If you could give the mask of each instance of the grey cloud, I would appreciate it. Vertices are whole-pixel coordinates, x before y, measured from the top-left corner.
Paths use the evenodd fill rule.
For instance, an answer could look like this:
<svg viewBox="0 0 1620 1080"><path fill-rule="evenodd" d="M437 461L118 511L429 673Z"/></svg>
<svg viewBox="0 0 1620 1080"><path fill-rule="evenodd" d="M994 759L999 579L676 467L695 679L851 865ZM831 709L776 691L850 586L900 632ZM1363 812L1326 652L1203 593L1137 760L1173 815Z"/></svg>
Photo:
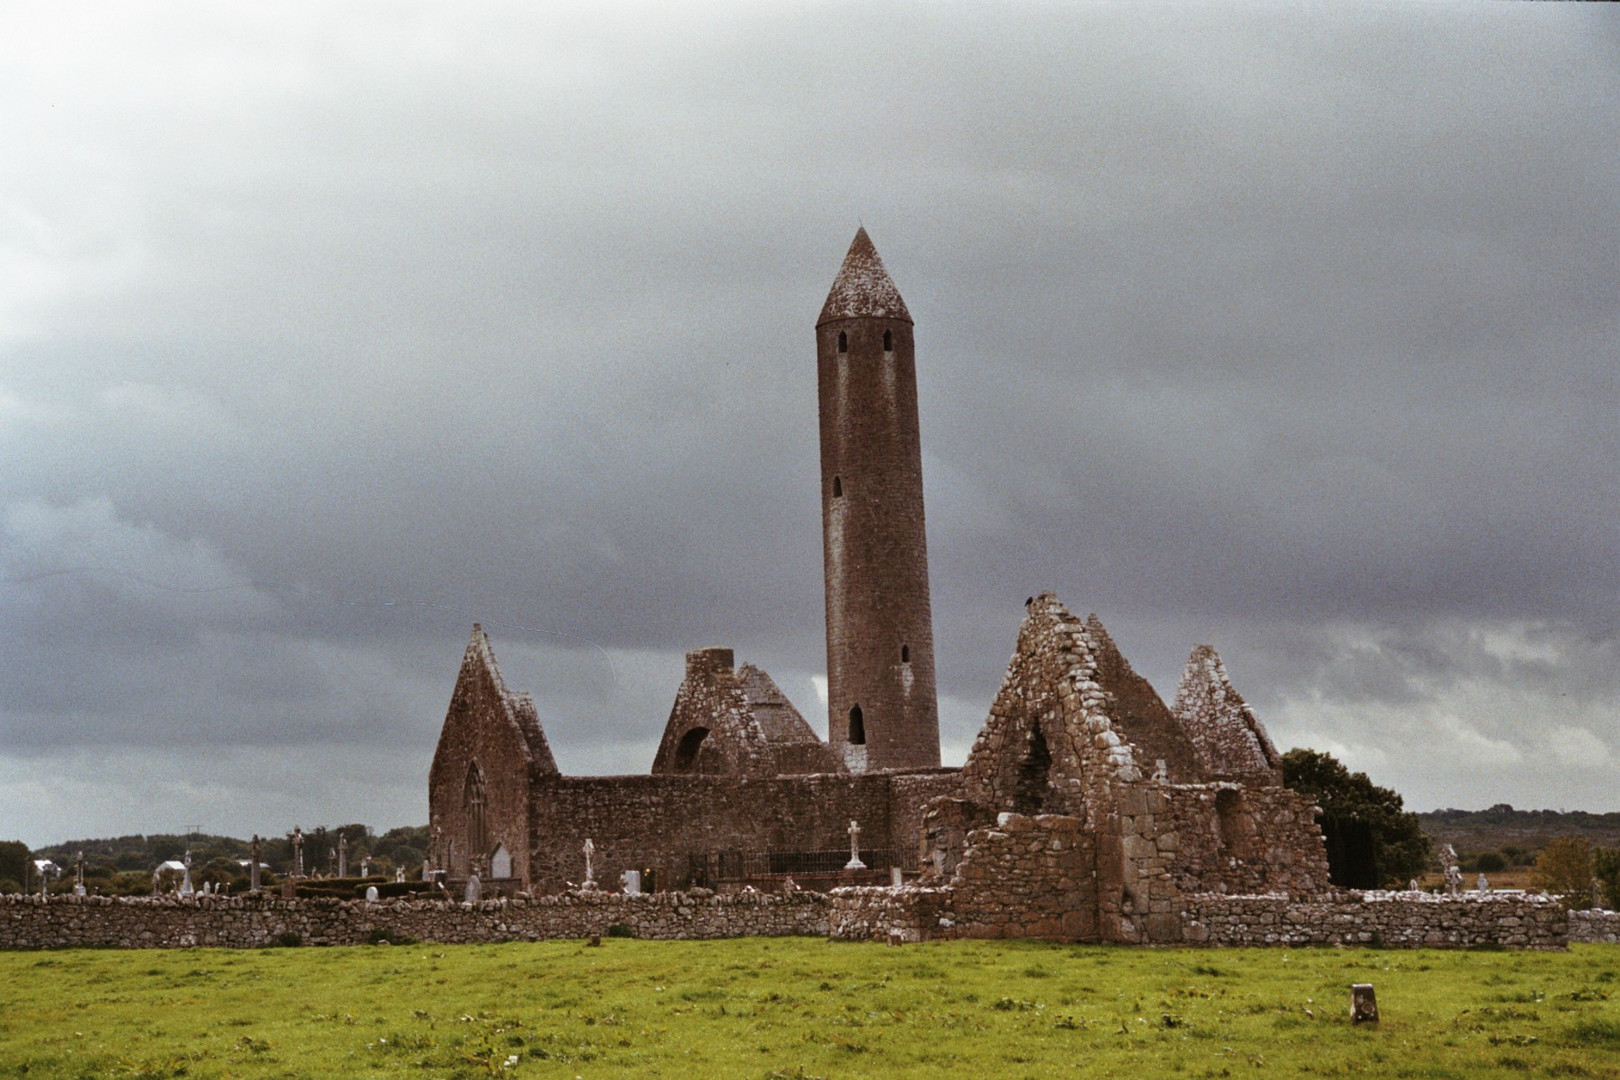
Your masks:
<svg viewBox="0 0 1620 1080"><path fill-rule="evenodd" d="M1620 143L1614 21L1583 9L1471 5L1300 13L1266 7L1001 11L969 6L701 10L674 15L489 4L398 13L192 10L165 26L124 14L37 13L17 28L1 114L17 148L0 170L0 636L0 759L67 762L82 744L227 759L241 747L361 746L380 729L425 767L470 621L489 624L511 685L532 690L566 769L644 770L689 647L723 643L772 671L814 721L823 638L811 323L857 219L864 218L916 318L945 743L964 747L1001 676L1025 596L1044 587L1103 617L1132 661L1169 695L1192 643L1210 640L1275 727L1339 746L1376 775L1388 739L1519 754L1519 775L1481 778L1479 801L1549 802L1567 791L1555 747L1614 746L1620 691L1612 664L1620 391L1613 362L1620 255L1612 180ZM356 818L334 773L303 790L335 820ZM60 809L13 818L43 841L80 831ZM1399 773L1415 803L1458 797L1452 781ZM1529 654L1501 658L1471 641L1506 625ZM1496 689L1540 742L1492 725ZM90 561L114 574L51 575Z"/></svg>

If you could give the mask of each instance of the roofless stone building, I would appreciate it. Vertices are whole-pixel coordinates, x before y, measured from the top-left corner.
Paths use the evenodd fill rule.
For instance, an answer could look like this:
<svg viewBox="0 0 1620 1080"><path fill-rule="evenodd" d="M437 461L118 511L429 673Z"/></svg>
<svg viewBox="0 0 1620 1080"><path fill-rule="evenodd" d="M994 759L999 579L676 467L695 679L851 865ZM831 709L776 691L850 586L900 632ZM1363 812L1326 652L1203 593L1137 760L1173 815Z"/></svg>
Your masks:
<svg viewBox="0 0 1620 1080"><path fill-rule="evenodd" d="M430 772L431 859L454 879L476 872L493 890L556 893L585 880L584 843L593 841L596 879L611 886L623 870L639 870L657 888L768 886L788 876L808 885L848 882L848 823L858 821L870 880L888 880L892 867L935 888L909 891L915 904L946 905L959 932L1117 941L1181 941L1185 896L1226 893L1312 893L1327 887L1327 863L1310 801L1281 787L1277 751L1207 645L1196 648L1171 708L1127 662L1095 616L1077 620L1050 594L1031 598L1006 678L964 767L941 768L911 316L864 229L858 231L816 323L826 601L829 738L824 742L766 673L719 647L691 651L650 774L607 777L561 776L530 697L506 689L483 629L473 628Z"/></svg>

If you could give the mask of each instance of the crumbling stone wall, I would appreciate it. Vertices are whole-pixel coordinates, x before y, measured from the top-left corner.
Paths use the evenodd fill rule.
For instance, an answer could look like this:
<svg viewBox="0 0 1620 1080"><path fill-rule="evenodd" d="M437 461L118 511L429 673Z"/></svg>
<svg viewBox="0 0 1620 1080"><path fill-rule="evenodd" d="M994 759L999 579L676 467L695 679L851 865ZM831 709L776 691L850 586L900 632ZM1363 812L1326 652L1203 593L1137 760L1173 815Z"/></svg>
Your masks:
<svg viewBox="0 0 1620 1080"><path fill-rule="evenodd" d="M952 879L954 928L956 936L1084 941L1097 939L1096 840L1077 817L1058 815L1027 816L1008 813L1000 815L995 826L977 829L969 834L966 852Z"/></svg>
<svg viewBox="0 0 1620 1080"><path fill-rule="evenodd" d="M653 774L715 774L764 776L845 771L842 762L818 737L765 671L748 664L736 670L731 649L711 648L688 652L685 672L652 767Z"/></svg>
<svg viewBox="0 0 1620 1080"><path fill-rule="evenodd" d="M1179 783L1195 783L1209 778L1195 746L1151 684L1134 671L1096 615L1092 613L1085 622L1096 664L1095 679L1110 698L1108 712L1112 728L1134 747L1138 767L1152 773L1162 761L1169 781Z"/></svg>
<svg viewBox="0 0 1620 1080"><path fill-rule="evenodd" d="M473 868L489 879L498 854L509 862L511 880L527 881L531 848L528 806L531 775L554 775L558 771L529 695L510 692L501 678L487 636L476 624L464 656L429 775L430 835L433 863L456 877L466 877Z"/></svg>
<svg viewBox="0 0 1620 1080"><path fill-rule="evenodd" d="M1177 723L1195 748L1200 768L1207 779L1225 779L1274 786L1282 784L1281 759L1253 710L1233 688L1221 660L1211 646L1195 646L1178 687L1172 712Z"/></svg>
<svg viewBox="0 0 1620 1080"><path fill-rule="evenodd" d="M1186 892L1283 893L1299 896L1317 893L1328 886L1328 871L1322 834L1314 826L1314 807L1308 798L1283 788L1249 788L1238 784L1172 785L1149 781L1123 785L1117 790L1120 900L1117 914L1112 907L1112 867L1105 863L1100 871L1104 886L1100 893L1106 940L1153 942L1179 941L1181 897Z"/></svg>
<svg viewBox="0 0 1620 1080"><path fill-rule="evenodd" d="M1570 939L1570 915L1558 902L1544 896L1467 893L1455 897L1421 893L1334 890L1314 897L1294 898L1278 895L1250 896L1195 894L1184 897L1185 940L1191 943L1232 946L1271 945L1374 945L1412 947L1460 947L1491 945L1519 948L1563 948Z"/></svg>
<svg viewBox="0 0 1620 1080"><path fill-rule="evenodd" d="M942 770L921 774L829 774L759 778L705 775L535 778L530 823L534 836L546 838L533 854L532 883L536 892L557 892L583 880L583 841L593 841L597 881L616 885L620 871L654 869L660 886L710 883L716 857L729 853L788 853L848 851L848 822L860 823L862 851L886 851L897 865L915 866L917 830L922 802L955 785L955 772Z"/></svg>
<svg viewBox="0 0 1620 1080"><path fill-rule="evenodd" d="M1620 912L1597 909L1569 911L1569 941L1581 943L1620 943Z"/></svg>
<svg viewBox="0 0 1620 1080"><path fill-rule="evenodd" d="M1094 645L1084 623L1070 615L1053 596L1044 593L1030 601L1006 675L962 771L961 797L993 810L1029 814L1045 812L1077 816L1092 829L1109 816L1112 786L1143 778L1133 748L1115 729L1109 714L1114 701L1099 681Z"/></svg>
<svg viewBox="0 0 1620 1080"><path fill-rule="evenodd" d="M375 903L326 899L285 901L268 897L131 898L0 896L0 949L107 947L263 947L280 943L285 935L297 935L304 945L351 945L368 943L378 932L435 943L462 944L606 935L613 926L625 926L635 938L696 939L748 936L821 936L827 933L828 896L814 892L717 894L701 891L630 896L614 892L575 893L529 899L499 899L474 904L399 900Z"/></svg>

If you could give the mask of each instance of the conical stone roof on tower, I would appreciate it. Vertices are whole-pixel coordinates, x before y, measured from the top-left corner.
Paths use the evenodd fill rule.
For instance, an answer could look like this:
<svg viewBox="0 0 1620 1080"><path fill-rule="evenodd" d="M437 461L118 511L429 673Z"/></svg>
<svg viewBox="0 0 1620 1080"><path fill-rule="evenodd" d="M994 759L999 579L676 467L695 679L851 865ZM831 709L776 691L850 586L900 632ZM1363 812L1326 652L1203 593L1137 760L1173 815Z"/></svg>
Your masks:
<svg viewBox="0 0 1620 1080"><path fill-rule="evenodd" d="M860 226L830 290L818 321L817 326L835 319L870 317L899 319L909 324L913 321L903 300L864 228Z"/></svg>

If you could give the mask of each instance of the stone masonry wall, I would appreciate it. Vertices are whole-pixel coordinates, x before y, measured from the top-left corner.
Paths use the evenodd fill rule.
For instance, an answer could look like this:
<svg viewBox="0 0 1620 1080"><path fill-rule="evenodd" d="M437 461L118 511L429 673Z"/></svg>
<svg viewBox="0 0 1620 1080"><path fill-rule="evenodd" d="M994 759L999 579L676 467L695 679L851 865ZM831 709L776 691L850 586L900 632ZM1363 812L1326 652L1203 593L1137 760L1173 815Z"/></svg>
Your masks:
<svg viewBox="0 0 1620 1080"><path fill-rule="evenodd" d="M1620 912L1597 909L1573 911L1569 912L1569 940L1573 943L1620 943Z"/></svg>
<svg viewBox="0 0 1620 1080"><path fill-rule="evenodd" d="M434 943L473 943L605 935L613 925L627 926L635 937L655 939L696 939L750 936L821 936L827 933L828 897L814 892L714 894L697 891L633 896L610 892L576 893L536 898L492 900L470 905L439 901L396 901L284 900L261 897L138 898L9 896L0 898L0 949L95 947L265 947L287 934L297 934L305 945L365 945L377 930Z"/></svg>
<svg viewBox="0 0 1620 1080"><path fill-rule="evenodd" d="M1554 900L1540 896L1466 893L1454 898L1425 893L1337 891L1313 898L1295 899L1280 895L1246 896L1203 894L1185 896L1185 940L1191 943L1230 946L1269 945L1373 945L1412 947L1456 947L1496 945L1520 948L1563 948L1569 940L1570 914Z"/></svg>
<svg viewBox="0 0 1620 1080"><path fill-rule="evenodd" d="M534 892L558 892L583 879L583 842L589 837L595 846L596 881L615 886L622 869L655 869L661 888L704 883L692 863L709 853L837 851L848 847L847 826L852 819L860 823L862 850L892 850L906 864L914 863L922 801L955 787L957 773L944 770L919 774L816 775L767 778L691 775L599 777L535 777L529 824L537 842L531 872Z"/></svg>
<svg viewBox="0 0 1620 1080"><path fill-rule="evenodd" d="M1181 680L1172 709L1176 722L1195 746L1201 767L1207 779L1227 779L1262 785L1281 785L1281 759L1253 710L1233 688L1221 660L1211 646L1195 646Z"/></svg>

